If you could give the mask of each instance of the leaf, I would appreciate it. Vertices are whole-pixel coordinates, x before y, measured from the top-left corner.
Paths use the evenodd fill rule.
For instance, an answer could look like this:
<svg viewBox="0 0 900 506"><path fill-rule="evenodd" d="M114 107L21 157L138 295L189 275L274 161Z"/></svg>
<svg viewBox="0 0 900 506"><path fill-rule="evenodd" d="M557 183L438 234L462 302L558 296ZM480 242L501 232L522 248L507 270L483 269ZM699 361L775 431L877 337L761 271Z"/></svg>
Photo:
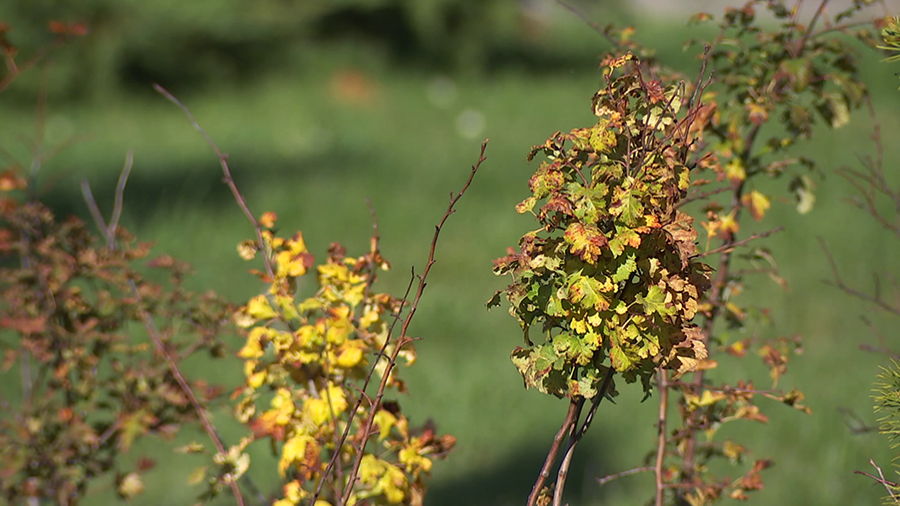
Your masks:
<svg viewBox="0 0 900 506"><path fill-rule="evenodd" d="M742 198L743 204L749 208L752 216L756 221L760 221L764 217L766 212L771 206L770 199L763 194L756 190L754 190L749 194L745 194Z"/></svg>
<svg viewBox="0 0 900 506"><path fill-rule="evenodd" d="M590 133L589 142L592 149L597 153L607 153L612 152L616 144L616 138L614 133L609 127L609 120L603 118L596 126L591 129Z"/></svg>
<svg viewBox="0 0 900 506"><path fill-rule="evenodd" d="M576 222L569 225L566 230L564 236L566 243L571 245L571 253L580 256L586 263L595 264L598 258L602 253L602 248L608 246L608 240L604 233L597 227L593 225L586 225Z"/></svg>
<svg viewBox="0 0 900 506"><path fill-rule="evenodd" d="M611 278L613 283L619 283L628 280L637 269L637 265L634 254L629 254L622 263L619 264L614 275Z"/></svg>
<svg viewBox="0 0 900 506"><path fill-rule="evenodd" d="M642 214L644 210L643 205L638 197L629 189L618 187L613 191L613 198L609 210L610 214L619 217L626 226L630 227L635 227L641 225Z"/></svg>
<svg viewBox="0 0 900 506"><path fill-rule="evenodd" d="M648 289L647 295L636 294L635 300L643 305L646 315L658 314L665 316L670 315L674 313L674 309L666 307L666 295L658 286L654 285Z"/></svg>
<svg viewBox="0 0 900 506"><path fill-rule="evenodd" d="M523 214L528 212L532 212L532 210L538 199L532 196L527 198L518 204L516 206L516 210L519 214Z"/></svg>
<svg viewBox="0 0 900 506"><path fill-rule="evenodd" d="M265 295L259 295L252 298L248 303L246 313L258 321L261 320L268 320L276 317L277 314L269 303Z"/></svg>
<svg viewBox="0 0 900 506"><path fill-rule="evenodd" d="M623 351L621 347L614 346L609 349L609 354L612 366L616 371L621 372L629 371L635 367L635 362Z"/></svg>
<svg viewBox="0 0 900 506"><path fill-rule="evenodd" d="M814 192L815 188L815 184L808 175L803 175L799 176L795 176L791 181L789 185L789 191L793 192L797 211L801 214L806 214L811 211L815 203L816 198Z"/></svg>
<svg viewBox="0 0 900 506"><path fill-rule="evenodd" d="M603 284L596 278L579 274L576 274L569 278L569 285L568 294L572 303L580 304L582 307L599 311L606 310L609 306L609 302L604 295Z"/></svg>
<svg viewBox="0 0 900 506"><path fill-rule="evenodd" d="M127 500L135 497L144 492L145 488L142 480L139 474L135 472L130 472L125 475L120 477L117 481L116 491L120 497Z"/></svg>

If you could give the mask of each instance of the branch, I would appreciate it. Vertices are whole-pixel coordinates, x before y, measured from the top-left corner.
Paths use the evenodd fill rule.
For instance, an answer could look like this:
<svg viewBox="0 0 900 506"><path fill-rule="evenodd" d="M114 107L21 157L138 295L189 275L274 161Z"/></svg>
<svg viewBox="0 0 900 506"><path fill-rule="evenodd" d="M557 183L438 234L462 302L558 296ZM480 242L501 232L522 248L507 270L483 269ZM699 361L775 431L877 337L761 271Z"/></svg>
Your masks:
<svg viewBox="0 0 900 506"><path fill-rule="evenodd" d="M577 420L577 416L580 412L580 406L575 400L571 400L568 412L560 429L554 438L547 456L538 478L528 498L527 506L536 506L538 498L546 480L550 474L550 469L556 458L562 441L571 430Z"/></svg>
<svg viewBox="0 0 900 506"><path fill-rule="evenodd" d="M364 450L371 433L375 417L383 397L385 389L390 378L397 357L404 345L412 341L407 334L409 326L416 312L426 285L426 279L435 261L435 252L440 233L449 216L455 212L454 207L469 187L482 163L486 160L485 151L489 140L485 139L482 143L478 160L471 168L471 173L460 191L457 195L450 194L450 202L447 209L439 223L435 228L426 265L421 275L413 302L402 325L400 335L396 341L394 349L389 358L378 390L366 421L356 458L352 469L348 477L346 486L340 505L347 505L356 481ZM349 415L348 426L352 423L356 410ZM390 333L384 343L390 342Z"/></svg>
<svg viewBox="0 0 900 506"><path fill-rule="evenodd" d="M669 385L666 371L662 369L658 372L659 376L659 384L660 396L658 412L657 443L656 459L654 468L655 482L655 506L663 506L665 490L663 476L663 466L667 441L666 437L667 429L668 401L668 393Z"/></svg>
<svg viewBox="0 0 900 506"><path fill-rule="evenodd" d="M600 403L607 394L610 385L615 371L612 367L609 367L600 388L592 401L591 407L581 427L571 433L566 451L557 474L557 480L555 485L553 506L561 506L568 470L570 466L575 447L581 439L586 433L593 420ZM575 417L576 423L580 416L581 406L579 406L578 411ZM580 398L579 402L583 405L584 398Z"/></svg>
<svg viewBox="0 0 900 506"><path fill-rule="evenodd" d="M245 199L236 186L228 164L228 154L222 152L217 145L202 127L198 123L189 109L173 95L159 84L153 84L153 88L162 95L181 109L188 118L194 128L200 132L217 156L224 175L223 181L230 189L236 202L239 206L248 220L254 228L256 232L259 250L264 252L265 243L263 239L261 227L248 206ZM274 270L271 260L267 254L263 255L267 273L270 278L274 279Z"/></svg>
<svg viewBox="0 0 900 506"><path fill-rule="evenodd" d="M896 316L900 316L900 306L894 306L885 301L880 295L876 296L870 295L850 287L846 284L841 276L835 261L828 248L823 238L819 237L818 239L829 263L833 276L835 286L849 295L872 304L885 311Z"/></svg>
<svg viewBox="0 0 900 506"><path fill-rule="evenodd" d="M600 24L593 21L588 18L587 15L576 7L563 0L556 0L556 3L573 13L588 25L589 27L602 36L615 48L618 50L624 49L621 43L612 38L609 34Z"/></svg>
<svg viewBox="0 0 900 506"><path fill-rule="evenodd" d="M887 481L884 477L882 469L875 463L873 459L869 459L869 463L878 471L879 476L877 477L862 471L854 471L855 474L860 474L871 478L877 482L882 484L888 492L891 498L894 502L898 502L900 500L894 490L900 488L900 484L893 482Z"/></svg>
<svg viewBox="0 0 900 506"><path fill-rule="evenodd" d="M134 296L138 303L138 310L148 335L163 358L180 388L187 397L192 407L198 416L204 429L214 444L219 454L228 455L213 425L191 387L181 372L176 361L166 349L151 315L146 311L140 291L133 279L129 279L128 283ZM116 249L115 234L115 228L120 217L124 191L133 161L130 151L117 186L115 200L115 208L109 226L105 225L97 203L93 197L88 182L84 179L81 184L85 199L91 213L109 241L107 247L112 250ZM244 506L244 500L237 482L237 476L227 481L239 506Z"/></svg>
<svg viewBox="0 0 900 506"><path fill-rule="evenodd" d="M635 468L610 475L608 475L602 478L597 478L598 485L602 486L610 482L620 478L628 476L645 472L650 472L655 471L653 467L645 466L647 467L641 467Z"/></svg>
<svg viewBox="0 0 900 506"><path fill-rule="evenodd" d="M691 257L692 259L701 258L721 253L731 253L737 248L755 240L767 237L775 233L782 231L785 228L780 226L765 232L754 234L742 240L735 242L730 242L720 247Z"/></svg>

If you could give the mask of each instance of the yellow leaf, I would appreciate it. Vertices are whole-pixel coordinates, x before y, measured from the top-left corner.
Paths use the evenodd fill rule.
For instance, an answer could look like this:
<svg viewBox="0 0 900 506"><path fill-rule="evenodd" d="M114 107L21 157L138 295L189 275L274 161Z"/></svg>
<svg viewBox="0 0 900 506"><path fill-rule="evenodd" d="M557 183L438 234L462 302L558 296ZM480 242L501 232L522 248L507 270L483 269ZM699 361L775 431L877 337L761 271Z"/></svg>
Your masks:
<svg viewBox="0 0 900 506"><path fill-rule="evenodd" d="M276 220L277 220L277 214L273 212L264 212L259 221L260 225L266 228L273 228Z"/></svg>
<svg viewBox="0 0 900 506"><path fill-rule="evenodd" d="M364 355L363 350L365 344L363 341L355 340L347 341L341 345L337 352L336 360L335 364L342 368L349 369L355 367L362 361Z"/></svg>
<svg viewBox="0 0 900 506"><path fill-rule="evenodd" d="M201 466L192 471L188 477L188 484L194 485L206 480L207 466Z"/></svg>
<svg viewBox="0 0 900 506"><path fill-rule="evenodd" d="M529 212L533 212L533 208L537 201L537 199L533 196L527 198L518 204L516 205L516 209L517 213L522 214Z"/></svg>
<svg viewBox="0 0 900 506"><path fill-rule="evenodd" d="M726 164L725 169L725 174L728 179L733 182L740 182L746 180L746 172L740 159L735 158Z"/></svg>
<svg viewBox="0 0 900 506"><path fill-rule="evenodd" d="M380 435L379 436L379 441L382 441L388 437L390 431L397 421L397 419L393 414L386 410L382 409L376 413L373 419L374 423L378 427Z"/></svg>
<svg viewBox="0 0 900 506"><path fill-rule="evenodd" d="M245 260L252 260L255 256L258 250L255 242L250 240L247 240L240 242L237 248L238 253L241 258Z"/></svg>
<svg viewBox="0 0 900 506"><path fill-rule="evenodd" d="M283 478L286 474L286 470L297 460L302 460L305 455L306 447L313 439L309 434L303 433L298 433L289 439L284 445L282 449L282 454L278 464L278 472Z"/></svg>
<svg viewBox="0 0 900 506"><path fill-rule="evenodd" d="M125 499L130 499L144 492L145 488L141 478L139 474L135 472L130 472L121 478L117 487L117 491L120 496Z"/></svg>
<svg viewBox="0 0 900 506"><path fill-rule="evenodd" d="M264 327L255 327L249 332L245 346L237 353L239 357L247 359L256 359L261 357L265 354L262 345L262 340L266 337L268 329Z"/></svg>
<svg viewBox="0 0 900 506"><path fill-rule="evenodd" d="M254 297L248 302L247 309L247 314L257 320L268 320L276 317L277 313L272 308L265 295L259 295Z"/></svg>
<svg viewBox="0 0 900 506"><path fill-rule="evenodd" d="M767 211L771 206L770 199L758 191L754 190L749 194L747 194L742 197L743 204L749 208L754 219L758 221L762 219Z"/></svg>

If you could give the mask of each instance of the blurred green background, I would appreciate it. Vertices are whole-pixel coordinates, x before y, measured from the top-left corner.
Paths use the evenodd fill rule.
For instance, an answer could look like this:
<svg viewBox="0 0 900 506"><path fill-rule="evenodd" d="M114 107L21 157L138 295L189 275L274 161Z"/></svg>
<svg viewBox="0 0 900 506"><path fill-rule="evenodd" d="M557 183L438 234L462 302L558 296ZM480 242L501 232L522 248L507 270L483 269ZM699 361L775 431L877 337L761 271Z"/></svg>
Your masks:
<svg viewBox="0 0 900 506"><path fill-rule="evenodd" d="M222 182L216 157L181 112L150 88L156 82L175 92L229 157L232 170L254 213L276 211L283 230L300 229L320 259L332 240L362 253L372 230L366 197L378 214L384 254L395 268L381 278L381 290L403 293L412 267L423 269L433 228L476 160L482 139L489 136L488 159L444 230L434 266L412 333L421 337L418 364L404 372L411 393L402 404L416 422L432 417L441 431L457 435L459 445L449 460L436 464L426 505L522 505L566 410L566 402L525 390L507 355L522 339L516 322L502 309L487 313L483 303L506 282L491 275L491 262L533 225L512 209L527 193L526 181L535 167L525 163L527 150L554 132L594 124L589 100L601 81L597 63L610 46L579 19L551 0L324 0L316 2L276 0L224 0L201 2L118 0L17 0L0 4L0 20L14 27L8 36L25 57L52 40L45 27L50 19L88 22L92 33L54 52L42 68L28 72L0 95L0 143L8 166L14 158L27 166L33 154L39 90L46 89L45 148L78 139L41 167L41 195L60 213L88 216L77 183L87 178L107 213L126 151L134 150L135 165L126 193L125 225L142 239L198 267L191 286L214 289L238 301L263 289L234 251L237 243L253 234ZM787 197L774 203L769 224L783 224L787 230L767 240L791 289L785 292L764 277L752 278L743 300L771 307L772 325L747 329L760 337L803 335L804 353L793 360L779 387L805 391L812 417L763 401L770 423L737 422L719 432L753 449L753 458L774 458L776 466L765 473L766 488L752 497L759 504L875 505L885 491L852 471L869 470L869 457L888 467L892 454L883 435L852 435L841 412L849 410L874 425L869 389L886 357L858 350L860 343L878 344L859 318L864 315L881 325L890 344L896 326L824 282L832 276L816 238L827 240L846 277L870 289L872 271L900 271L898 249L872 220L842 201L853 189L832 171L872 152L871 125L865 114L856 114L851 127L817 133L817 141L797 148L821 162L816 209L800 217ZM652 475L637 475L598 488L594 478L641 465L654 443L655 401L640 403L640 391L622 384L616 405L603 404L588 439L579 447L567 487L569 504L643 504L652 493ZM590 19L636 25L638 41L657 47L663 62L696 73L697 59L681 50L683 39L704 34L683 24L690 12L639 11L627 2L575 2ZM132 450L129 459L152 454L160 464L145 476L147 491L135 504L189 504L200 489L186 485L186 475L203 461L169 453L152 440ZM900 157L896 68L879 62L879 54L864 50L864 70L886 140L885 165L893 168ZM252 450L251 478L266 495L278 480L267 448L262 443ZM237 362L199 363L189 364L190 374L236 384L242 372ZM722 362L719 374L768 385L768 373L760 361ZM227 440L235 443L242 433L224 408L215 417ZM101 482L91 493L91 504L111 502L110 484Z"/></svg>

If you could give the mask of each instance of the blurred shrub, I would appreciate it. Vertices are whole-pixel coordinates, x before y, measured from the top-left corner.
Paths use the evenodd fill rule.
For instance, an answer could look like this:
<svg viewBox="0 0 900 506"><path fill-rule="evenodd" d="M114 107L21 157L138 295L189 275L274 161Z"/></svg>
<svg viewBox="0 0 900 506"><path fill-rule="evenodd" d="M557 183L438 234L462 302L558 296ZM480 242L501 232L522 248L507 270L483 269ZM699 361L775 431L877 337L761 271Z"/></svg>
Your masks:
<svg viewBox="0 0 900 506"><path fill-rule="evenodd" d="M135 0L39 0L0 3L0 20L16 27L10 38L25 51L46 45L48 21L85 22L92 30L84 42L65 49L66 55L57 59L50 79L44 82L54 96L76 99L108 97L110 93L131 85L146 90L148 82L157 81L184 93L211 83L239 83L264 70L299 64L296 56L324 50L340 42L359 43L396 61L433 68L479 70L486 68L489 55L504 46L516 45L537 29L535 16L528 16L527 3L496 0L324 0L316 2L271 0L222 0L214 2L141 1ZM23 79L12 92L24 98L34 94L41 76L36 74Z"/></svg>

